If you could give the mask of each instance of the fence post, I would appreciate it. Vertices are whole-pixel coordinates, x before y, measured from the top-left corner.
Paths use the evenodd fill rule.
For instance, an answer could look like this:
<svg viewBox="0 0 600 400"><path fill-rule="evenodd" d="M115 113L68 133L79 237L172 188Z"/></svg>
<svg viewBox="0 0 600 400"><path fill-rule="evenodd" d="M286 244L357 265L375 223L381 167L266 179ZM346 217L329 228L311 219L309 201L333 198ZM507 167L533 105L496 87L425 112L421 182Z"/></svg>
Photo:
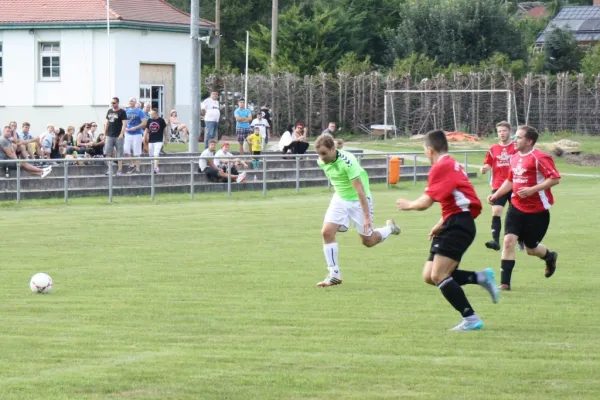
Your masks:
<svg viewBox="0 0 600 400"><path fill-rule="evenodd" d="M296 173L296 192L297 194L300 190L300 179L299 175L300 171L300 160L298 156L296 154L295 162L296 160L296 167L295 165Z"/></svg>
<svg viewBox="0 0 600 400"><path fill-rule="evenodd" d="M68 162L63 162L64 176L64 200L65 204L68 203Z"/></svg>
<svg viewBox="0 0 600 400"><path fill-rule="evenodd" d="M416 185L417 181L417 156L415 153L413 156L413 184Z"/></svg>
<svg viewBox="0 0 600 400"><path fill-rule="evenodd" d="M468 152L465 152L464 157L464 164L465 172L469 172L467 171L468 167Z"/></svg>
<svg viewBox="0 0 600 400"><path fill-rule="evenodd" d="M112 204L113 192L113 161L109 161L108 164L108 179L109 191L109 195L108 202Z"/></svg>
<svg viewBox="0 0 600 400"><path fill-rule="evenodd" d="M17 204L20 203L21 197L21 180L20 182L21 174L21 168L20 161L17 160L16 177L17 181L16 183L17 187L16 200Z"/></svg>
<svg viewBox="0 0 600 400"><path fill-rule="evenodd" d="M154 157L153 159L152 157L150 166L151 174L151 201L154 202L155 200L155 180L154 161Z"/></svg>
<svg viewBox="0 0 600 400"><path fill-rule="evenodd" d="M231 195L231 159L228 159L227 162L227 171L228 175L227 180L227 196L230 197Z"/></svg>
<svg viewBox="0 0 600 400"><path fill-rule="evenodd" d="M193 158L190 158L190 199L193 200L194 200L195 196L194 173L194 163Z"/></svg>
<svg viewBox="0 0 600 400"><path fill-rule="evenodd" d="M390 185L389 178L389 172L390 174L389 167L389 155L386 155L385 158L386 176L386 186L389 190Z"/></svg>
<svg viewBox="0 0 600 400"><path fill-rule="evenodd" d="M267 170L267 159L265 156L263 159L263 197L266 197L267 189L267 174L266 176Z"/></svg>

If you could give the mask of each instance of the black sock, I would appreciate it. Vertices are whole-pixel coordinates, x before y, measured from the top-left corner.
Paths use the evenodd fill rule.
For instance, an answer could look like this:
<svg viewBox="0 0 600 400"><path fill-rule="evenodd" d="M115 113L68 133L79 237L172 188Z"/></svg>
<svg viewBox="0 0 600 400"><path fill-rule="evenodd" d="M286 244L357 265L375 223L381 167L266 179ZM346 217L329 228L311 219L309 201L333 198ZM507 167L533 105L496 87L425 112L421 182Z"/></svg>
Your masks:
<svg viewBox="0 0 600 400"><path fill-rule="evenodd" d="M438 286L446 299L463 317L468 317L473 315L474 311L466 297L465 293L456 281L452 277L448 277L438 284Z"/></svg>
<svg viewBox="0 0 600 400"><path fill-rule="evenodd" d="M515 264L515 260L502 260L501 263L501 284L505 284L510 286L512 272L514 268Z"/></svg>
<svg viewBox="0 0 600 400"><path fill-rule="evenodd" d="M551 261L553 258L553 253L549 250L551 249L547 249L547 250L546 254L541 258L546 261Z"/></svg>
<svg viewBox="0 0 600 400"><path fill-rule="evenodd" d="M498 243L499 243L499 241L501 230L501 217L499 216L494 216L493 215L491 229L492 227L492 236L494 241Z"/></svg>
<svg viewBox="0 0 600 400"><path fill-rule="evenodd" d="M452 277L459 286L462 286L468 284L477 284L477 273L475 272L469 271L465 271L456 269L451 275Z"/></svg>

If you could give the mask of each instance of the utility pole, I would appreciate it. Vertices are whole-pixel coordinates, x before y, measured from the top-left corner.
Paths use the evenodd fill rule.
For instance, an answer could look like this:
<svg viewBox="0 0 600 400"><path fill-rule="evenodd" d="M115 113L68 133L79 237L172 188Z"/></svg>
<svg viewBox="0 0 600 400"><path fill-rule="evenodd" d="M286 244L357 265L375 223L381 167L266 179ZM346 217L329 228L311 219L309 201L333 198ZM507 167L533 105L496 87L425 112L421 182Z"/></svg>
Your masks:
<svg viewBox="0 0 600 400"><path fill-rule="evenodd" d="M217 37L220 37L220 16L221 18L220 11L220 0L215 0L216 9L215 12L215 33ZM215 49L215 68L218 74L220 71L221 64L220 51L220 40L219 43Z"/></svg>
<svg viewBox="0 0 600 400"><path fill-rule="evenodd" d="M278 17L278 0L272 0L272 26L271 49L271 61L273 65L275 63L277 44Z"/></svg>
<svg viewBox="0 0 600 400"><path fill-rule="evenodd" d="M201 127L200 118L200 63L199 20L199 16L200 0L191 0L191 24L190 26L191 40L191 119L189 136L188 150L190 153L198 151L198 140Z"/></svg>

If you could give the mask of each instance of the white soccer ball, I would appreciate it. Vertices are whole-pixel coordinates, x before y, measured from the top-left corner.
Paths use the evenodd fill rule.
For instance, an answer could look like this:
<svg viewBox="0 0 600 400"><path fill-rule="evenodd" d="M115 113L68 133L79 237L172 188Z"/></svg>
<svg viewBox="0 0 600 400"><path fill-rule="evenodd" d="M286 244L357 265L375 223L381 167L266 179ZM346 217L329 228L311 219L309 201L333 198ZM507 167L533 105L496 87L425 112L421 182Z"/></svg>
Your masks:
<svg viewBox="0 0 600 400"><path fill-rule="evenodd" d="M51 277L45 273L37 273L31 278L30 283L30 288L32 292L46 294L51 292L53 284Z"/></svg>

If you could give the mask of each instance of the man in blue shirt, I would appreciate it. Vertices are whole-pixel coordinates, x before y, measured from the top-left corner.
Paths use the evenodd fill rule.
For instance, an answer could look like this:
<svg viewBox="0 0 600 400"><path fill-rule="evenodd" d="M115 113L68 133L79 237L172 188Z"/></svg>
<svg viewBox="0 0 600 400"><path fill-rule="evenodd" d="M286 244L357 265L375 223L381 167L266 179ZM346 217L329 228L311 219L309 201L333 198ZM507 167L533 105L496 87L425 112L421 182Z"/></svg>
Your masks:
<svg viewBox="0 0 600 400"><path fill-rule="evenodd" d="M132 155L136 157L140 157L142 152L142 145L143 133L147 123L147 119L143 111L136 107L136 99L132 97L129 100L130 107L125 110L127 117L127 125L124 144L124 156L129 157ZM136 160L135 165L130 164L128 173L140 173L141 160Z"/></svg>
<svg viewBox="0 0 600 400"><path fill-rule="evenodd" d="M240 99L238 102L238 107L235 111L234 114L236 121L236 130L237 140L240 146L240 155L244 155L244 151L243 147L249 135L253 133L250 123L253 121L252 112L246 108L246 103L244 99Z"/></svg>

